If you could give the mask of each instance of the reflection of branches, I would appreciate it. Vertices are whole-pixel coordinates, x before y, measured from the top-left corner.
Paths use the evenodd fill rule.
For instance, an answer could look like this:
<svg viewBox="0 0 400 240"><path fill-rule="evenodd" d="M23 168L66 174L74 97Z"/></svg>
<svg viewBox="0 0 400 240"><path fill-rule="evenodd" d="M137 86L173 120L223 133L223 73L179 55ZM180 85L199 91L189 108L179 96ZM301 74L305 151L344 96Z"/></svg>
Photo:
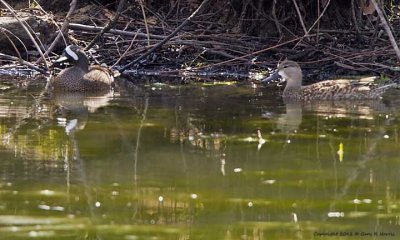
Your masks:
<svg viewBox="0 0 400 240"><path fill-rule="evenodd" d="M136 187L136 194L138 194L137 191L138 190L137 185L137 171L138 155L140 144L141 133L144 123L146 119L149 102L149 98L147 94L145 96L144 110L143 108L142 118L138 129L136 141L136 144L134 156L134 183ZM138 205L137 205L134 212L133 217L134 218L137 213Z"/></svg>
<svg viewBox="0 0 400 240"><path fill-rule="evenodd" d="M149 103L149 98L147 94L145 97L145 103L142 115L142 121L141 119L140 125L138 129L136 145L135 149L134 160L134 179L136 185L137 177L137 172L138 154L140 145L140 141L141 133L144 123L146 119L147 112Z"/></svg>
<svg viewBox="0 0 400 240"><path fill-rule="evenodd" d="M384 126L380 126L378 133L375 135L376 137L372 139L374 140L370 145L365 153L361 157L357 165L349 175L349 176L346 182L343 186L340 193L335 197L335 199L330 205L329 209L331 210L335 209L336 201L346 195L349 189L352 184L362 172L365 168L367 163L372 159L375 153L375 151L379 142L380 137L385 134L385 130ZM388 126L388 123L384 124Z"/></svg>
<svg viewBox="0 0 400 240"><path fill-rule="evenodd" d="M89 220L95 222L96 218L94 211L93 203L93 199L90 186L89 185L87 178L86 170L84 161L80 157L80 153L78 143L75 137L74 131L73 129L69 136L69 138L71 145L69 151L72 154L66 153L70 156L66 158L70 167L70 162L74 159L75 159L78 166L77 167L78 172L80 177L83 184L84 190L85 196L86 194L87 203L89 210L90 216ZM96 234L97 239L102 239L101 237ZM69 176L66 177L69 178ZM67 185L69 184L68 182Z"/></svg>
<svg viewBox="0 0 400 240"><path fill-rule="evenodd" d="M50 115L45 117L48 119L52 117L50 117L51 112L46 109L42 109L40 106L42 100L44 96L43 91L38 98L35 98L35 96L31 95L33 97L34 101L34 102L31 107L26 109L26 111L22 112L21 110L22 115L20 116L17 115L13 123L12 127L6 128L8 129L7 133L1 134L7 139L11 139L12 135L13 137L19 129L27 124L27 120L32 119L39 120L39 115L44 113ZM44 127L40 125L39 125L37 129L37 130ZM0 54L0 58L2 56L1 52ZM11 101L10 104L12 104ZM10 109L11 111L11 106Z"/></svg>

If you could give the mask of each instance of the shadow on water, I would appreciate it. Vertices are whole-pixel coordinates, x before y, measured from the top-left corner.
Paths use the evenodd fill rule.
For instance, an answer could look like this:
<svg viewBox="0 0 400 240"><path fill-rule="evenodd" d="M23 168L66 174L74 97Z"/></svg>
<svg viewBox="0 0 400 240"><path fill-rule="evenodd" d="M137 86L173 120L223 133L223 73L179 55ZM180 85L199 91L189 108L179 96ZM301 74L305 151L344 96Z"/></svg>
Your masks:
<svg viewBox="0 0 400 240"><path fill-rule="evenodd" d="M205 85L190 86L153 84L148 86L136 86L100 96L88 96L80 94L58 94L51 98L38 101L41 92L33 89L19 92L7 88L0 91L0 233L3 239L150 239L325 239L363 239L370 235L376 239L395 239L399 236L398 185L399 114L395 96L388 102L316 102L312 103L282 102L274 89L232 85L211 86Z"/></svg>

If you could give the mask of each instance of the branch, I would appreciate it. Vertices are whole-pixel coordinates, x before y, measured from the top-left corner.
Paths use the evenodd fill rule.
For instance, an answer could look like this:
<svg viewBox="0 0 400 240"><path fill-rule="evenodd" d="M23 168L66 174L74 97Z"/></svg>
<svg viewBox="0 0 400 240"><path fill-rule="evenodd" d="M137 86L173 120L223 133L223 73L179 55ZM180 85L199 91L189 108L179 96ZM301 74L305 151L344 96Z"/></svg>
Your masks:
<svg viewBox="0 0 400 240"><path fill-rule="evenodd" d="M148 27L147 19L145 11L144 6L143 0L139 0L140 5L142 13L145 26L147 36L147 40L148 44L146 45L150 46L149 28Z"/></svg>
<svg viewBox="0 0 400 240"><path fill-rule="evenodd" d="M114 17L102 30L86 47L85 50L87 50L91 48L100 38L114 26L120 15L125 4L126 0L120 0L117 10L117 12Z"/></svg>
<svg viewBox="0 0 400 240"><path fill-rule="evenodd" d="M70 8L67 14L60 30L58 34L50 46L46 51L44 54L44 56L48 56L48 55L54 48L61 38L64 38L64 32L66 32L67 31L71 16L74 12L76 7L77 1L78 0L72 0L70 4ZM43 58L41 57L36 61L36 65L37 64L43 61Z"/></svg>
<svg viewBox="0 0 400 240"><path fill-rule="evenodd" d="M308 37L308 33L302 18L301 13L297 4L296 0L292 0L294 5L299 18L301 24L304 32L306 37L307 35Z"/></svg>
<svg viewBox="0 0 400 240"><path fill-rule="evenodd" d="M276 14L276 1L278 0L273 0L272 11L272 15L274 22L279 34L279 37L282 37L282 32L279 21L278 20Z"/></svg>
<svg viewBox="0 0 400 240"><path fill-rule="evenodd" d="M162 41L155 45L145 53L131 62L126 65L122 68L120 70L121 73L127 69L129 67L135 64L149 55L156 50L173 37L185 26L192 20L192 18L196 16L197 14L210 0L204 0L194 12L171 33L171 34L166 37Z"/></svg>
<svg viewBox="0 0 400 240"><path fill-rule="evenodd" d="M289 40L285 42L280 43L273 46L269 47L247 54L228 60L220 62L213 64L203 66L195 68L193 68L197 70L200 69L208 68L212 66L217 66L222 65L236 61L245 59L247 61L248 58L259 54L264 52L269 51L288 44L293 42L300 41L305 38L303 37L305 36L302 37L297 37L293 39ZM310 34L312 35L308 35L308 37L318 36L320 34Z"/></svg>
<svg viewBox="0 0 400 240"><path fill-rule="evenodd" d="M16 61L23 65L27 66L29 68L39 72L43 74L48 74L47 70L40 68L37 66L20 58L13 56L8 55L0 53L0 58L6 59L7 60Z"/></svg>
<svg viewBox="0 0 400 240"><path fill-rule="evenodd" d="M371 0L371 1L375 8L377 12L383 26L388 36L392 46L393 47L398 59L400 60L400 51L395 39L392 32L391 31L389 25L384 16L383 13L379 7L379 6L376 1L377 0Z"/></svg>
<svg viewBox="0 0 400 240"><path fill-rule="evenodd" d="M1 3L10 11L20 24L27 34L35 46L37 50L43 59L44 58L45 58L41 49L37 42L27 27L17 15L13 8L6 2L4 0L0 0ZM45 60L45 65L47 69L48 67L47 62Z"/></svg>
<svg viewBox="0 0 400 240"><path fill-rule="evenodd" d="M314 27L319 21L322 17L330 4L330 1L332 0L328 0L328 1L325 6L322 12L318 17L317 19L313 24L308 30L306 33L307 36L308 34Z"/></svg>
<svg viewBox="0 0 400 240"><path fill-rule="evenodd" d="M95 32L104 31L102 30L106 27L98 27L80 24L74 23L70 23L69 25L69 29L74 30L78 30L91 32ZM110 29L108 32L112 34L115 34L123 36L133 37L137 36L138 37L142 37L146 38L147 36L147 34L136 32L127 31L114 29ZM159 35L150 35L151 38L161 40L165 38L165 36Z"/></svg>

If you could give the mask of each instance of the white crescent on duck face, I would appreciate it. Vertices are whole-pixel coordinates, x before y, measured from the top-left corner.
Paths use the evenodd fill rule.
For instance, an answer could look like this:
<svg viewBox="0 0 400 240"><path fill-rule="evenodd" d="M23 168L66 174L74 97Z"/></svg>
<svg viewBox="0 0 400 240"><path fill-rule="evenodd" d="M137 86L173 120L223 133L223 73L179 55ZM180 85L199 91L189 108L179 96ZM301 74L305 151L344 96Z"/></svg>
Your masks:
<svg viewBox="0 0 400 240"><path fill-rule="evenodd" d="M67 57L73 64L73 66L69 68L63 70L56 76L51 80L51 86L53 91L64 92L98 92L109 91L114 80L113 75L110 69L100 66L94 65L89 67L89 61L87 55L77 46L71 45L66 47L64 53Z"/></svg>
<svg viewBox="0 0 400 240"><path fill-rule="evenodd" d="M78 55L71 49L72 45L70 45L66 47L65 50L66 54L70 56L70 57L76 61L80 60L79 59Z"/></svg>
<svg viewBox="0 0 400 240"><path fill-rule="evenodd" d="M275 79L280 75L286 82L286 86L283 92L283 98L307 101L314 100L343 100L347 99L350 100L373 99L380 98L386 90L397 85L398 84L394 83L378 86L380 85L374 83L374 77L372 77L355 80L340 79L336 80L327 80L309 85L305 86L302 86L302 81L303 75L300 67L295 61L286 60L278 64L276 72L266 79L262 80L262 82L266 82Z"/></svg>

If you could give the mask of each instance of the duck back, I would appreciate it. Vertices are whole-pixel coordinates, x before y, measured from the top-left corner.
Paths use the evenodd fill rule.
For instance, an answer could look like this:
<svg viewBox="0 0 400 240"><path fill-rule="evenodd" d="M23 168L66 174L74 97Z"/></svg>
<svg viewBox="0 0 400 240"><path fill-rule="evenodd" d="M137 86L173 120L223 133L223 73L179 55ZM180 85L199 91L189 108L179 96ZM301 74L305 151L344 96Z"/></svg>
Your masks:
<svg viewBox="0 0 400 240"><path fill-rule="evenodd" d="M388 89L394 86L396 84L391 84L380 86L373 83L373 79L369 80L370 79L350 80L345 79L343 80L328 80L306 86L303 86L299 89L293 90L289 88L284 90L283 97L285 98L289 98L309 101L310 100L341 100L345 99L349 100L372 99L376 99L382 96L383 93Z"/></svg>

